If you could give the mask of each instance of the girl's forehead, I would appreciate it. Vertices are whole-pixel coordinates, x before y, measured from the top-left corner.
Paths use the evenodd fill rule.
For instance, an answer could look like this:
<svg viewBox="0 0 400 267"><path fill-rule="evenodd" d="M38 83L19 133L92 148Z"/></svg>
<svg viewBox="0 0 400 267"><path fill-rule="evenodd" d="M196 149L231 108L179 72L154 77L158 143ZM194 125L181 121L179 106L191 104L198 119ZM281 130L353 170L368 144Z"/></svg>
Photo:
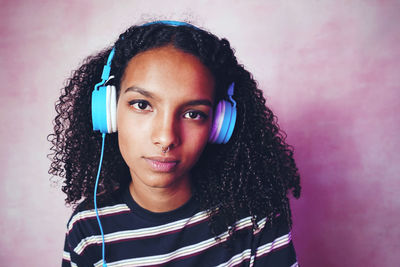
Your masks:
<svg viewBox="0 0 400 267"><path fill-rule="evenodd" d="M140 53L131 59L128 63L121 81L121 92L132 86L140 87L150 91L154 90L156 91L160 90L165 92L169 90L182 94L207 94L214 95L214 79L208 68L195 56L177 49L172 46L167 46L159 48L153 49Z"/></svg>

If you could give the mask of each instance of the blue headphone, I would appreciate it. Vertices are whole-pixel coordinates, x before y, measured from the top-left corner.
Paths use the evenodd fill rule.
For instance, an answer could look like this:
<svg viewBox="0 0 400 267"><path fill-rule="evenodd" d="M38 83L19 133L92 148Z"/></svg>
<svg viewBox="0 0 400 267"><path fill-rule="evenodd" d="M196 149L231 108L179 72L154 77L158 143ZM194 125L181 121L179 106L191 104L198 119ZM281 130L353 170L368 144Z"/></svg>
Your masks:
<svg viewBox="0 0 400 267"><path fill-rule="evenodd" d="M91 103L93 130L102 132L102 146L100 160L94 190L94 205L96 216L102 239L102 262L103 267L108 267L105 258L105 241L104 234L97 207L97 191L104 151L105 137L107 133L112 133L117 131L116 107L117 107L116 88L112 85L106 85L107 81L110 79L111 63L115 53L115 48L113 48L108 57L106 65L104 65L101 77L102 81L96 84L92 93L92 99ZM211 143L220 144L224 144L228 142L232 135L234 128L237 114L235 101L232 97L234 92L234 82L229 87L228 92L228 96L231 102L223 100L219 101L217 105L210 136L208 141ZM194 26L185 22L173 21L156 21L141 25L144 26L155 24L162 24L174 26L185 26L199 29Z"/></svg>
<svg viewBox="0 0 400 267"><path fill-rule="evenodd" d="M106 65L104 65L101 77L102 81L95 85L92 95L92 116L93 130L103 133L112 133L117 131L116 110L116 88L112 85L105 85L110 78L111 63L115 53L115 48L113 48L108 57ZM237 112L236 107L236 102L232 97L234 93L234 82L229 86L228 95L230 101L222 100L217 104L216 111L214 117L212 128L209 138L209 143L220 144L226 144L230 139L232 135L236 121ZM162 24L174 26L185 26L199 29L194 26L185 22L173 21L158 21L147 23L141 26L147 26L153 24Z"/></svg>

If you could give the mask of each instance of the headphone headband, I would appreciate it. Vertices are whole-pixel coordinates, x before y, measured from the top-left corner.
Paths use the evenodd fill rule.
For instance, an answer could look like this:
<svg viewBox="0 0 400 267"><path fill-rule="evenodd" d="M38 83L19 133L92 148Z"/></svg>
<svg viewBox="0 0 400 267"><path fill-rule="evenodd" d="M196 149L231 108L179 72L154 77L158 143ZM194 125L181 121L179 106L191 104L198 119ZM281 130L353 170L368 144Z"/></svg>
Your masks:
<svg viewBox="0 0 400 267"><path fill-rule="evenodd" d="M155 21L146 23L141 25L142 26L147 26L155 24L161 24L178 27L179 26L183 26L190 27L195 29L200 30L199 28L189 23L185 22L170 20L158 20L160 21Z"/></svg>

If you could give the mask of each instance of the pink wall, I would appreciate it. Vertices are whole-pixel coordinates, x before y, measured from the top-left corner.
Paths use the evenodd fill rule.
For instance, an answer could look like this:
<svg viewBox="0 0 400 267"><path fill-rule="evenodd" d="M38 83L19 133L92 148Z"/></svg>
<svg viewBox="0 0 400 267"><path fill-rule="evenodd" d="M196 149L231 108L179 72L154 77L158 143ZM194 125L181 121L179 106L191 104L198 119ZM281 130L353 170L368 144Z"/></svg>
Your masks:
<svg viewBox="0 0 400 267"><path fill-rule="evenodd" d="M120 32L130 25L148 18L189 19L221 36L227 37L235 48L240 61L252 72L265 92L269 104L279 117L280 124L288 134L288 140L296 149L295 155L302 177L303 194L301 199L293 202L294 224L294 240L300 263L304 266L396 266L400 259L400 197L399 165L400 101L400 1L261 1L172 1L111 1L4 1L0 3L0 34L2 96L0 100L1 136L0 162L1 166L0 193L1 212L0 227L0 266L56 266L60 264L65 225L71 211L63 205L63 196L59 191L60 184L51 186L47 172L49 161L45 158L50 148L45 136L51 132L54 104L64 80L85 56L111 44Z"/></svg>

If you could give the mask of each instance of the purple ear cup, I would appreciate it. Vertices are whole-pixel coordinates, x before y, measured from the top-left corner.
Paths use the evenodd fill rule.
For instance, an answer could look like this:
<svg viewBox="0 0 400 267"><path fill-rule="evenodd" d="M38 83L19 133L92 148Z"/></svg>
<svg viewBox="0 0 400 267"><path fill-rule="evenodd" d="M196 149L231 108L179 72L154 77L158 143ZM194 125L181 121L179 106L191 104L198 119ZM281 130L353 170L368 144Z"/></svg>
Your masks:
<svg viewBox="0 0 400 267"><path fill-rule="evenodd" d="M228 95L232 103L224 100L221 100L217 105L214 117L214 119L209 138L209 143L222 144L226 144L230 139L232 135L236 121L237 114L236 107L236 101L232 98L234 91L234 83L232 83L228 90Z"/></svg>
<svg viewBox="0 0 400 267"><path fill-rule="evenodd" d="M226 135L223 141L223 144L226 144L230 139L233 133L234 127L236 122L237 112L236 107L232 106L232 110L230 122L228 127Z"/></svg>
<svg viewBox="0 0 400 267"><path fill-rule="evenodd" d="M223 121L224 117L225 107L225 101L220 101L217 106L215 112L213 123L209 140L210 143L215 143L217 139L222 126Z"/></svg>

